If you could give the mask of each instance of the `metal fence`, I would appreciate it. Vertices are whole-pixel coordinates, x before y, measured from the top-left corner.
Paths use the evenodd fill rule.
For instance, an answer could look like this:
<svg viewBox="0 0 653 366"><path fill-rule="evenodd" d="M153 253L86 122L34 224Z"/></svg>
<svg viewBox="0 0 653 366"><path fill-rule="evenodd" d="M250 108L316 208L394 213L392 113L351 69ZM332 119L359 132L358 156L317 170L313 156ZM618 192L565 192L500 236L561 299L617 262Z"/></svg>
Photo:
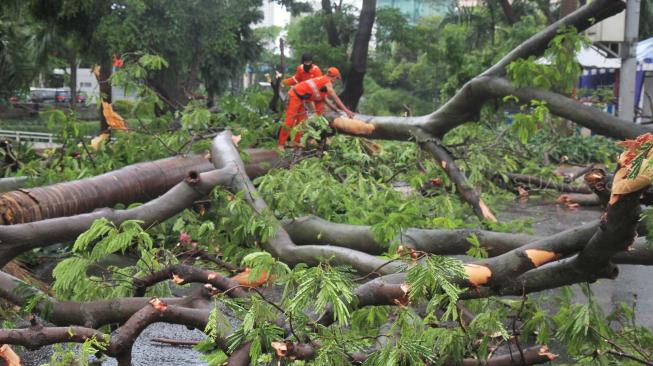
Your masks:
<svg viewBox="0 0 653 366"><path fill-rule="evenodd" d="M0 139L11 140L17 142L30 142L53 143L58 142L58 137L54 134L50 133L34 132L20 131L4 130L0 130Z"/></svg>

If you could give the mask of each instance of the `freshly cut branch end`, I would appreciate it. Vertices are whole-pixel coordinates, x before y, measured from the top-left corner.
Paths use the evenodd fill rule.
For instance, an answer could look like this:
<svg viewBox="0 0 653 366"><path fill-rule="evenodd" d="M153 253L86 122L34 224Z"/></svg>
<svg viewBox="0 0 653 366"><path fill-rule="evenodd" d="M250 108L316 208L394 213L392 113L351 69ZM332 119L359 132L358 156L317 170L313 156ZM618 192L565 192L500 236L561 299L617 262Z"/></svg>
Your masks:
<svg viewBox="0 0 653 366"><path fill-rule="evenodd" d="M492 271L488 267L480 265L474 264L465 264L464 268L468 278L467 279L470 284L475 287L479 287L488 283L492 275Z"/></svg>
<svg viewBox="0 0 653 366"><path fill-rule="evenodd" d="M167 304L165 302L158 298L154 298L150 300L149 303L153 308L160 312L164 312L167 308Z"/></svg>
<svg viewBox="0 0 653 366"><path fill-rule="evenodd" d="M331 126L337 130L350 134L355 135L361 135L366 136L372 134L376 128L374 124L364 122L364 121L342 117L339 117L334 119Z"/></svg>
<svg viewBox="0 0 653 366"><path fill-rule="evenodd" d="M479 197L479 205L482 212L484 218L489 221L494 223L498 223L498 220L487 205L483 200L483 199Z"/></svg>
<svg viewBox="0 0 653 366"><path fill-rule="evenodd" d="M244 271L230 278L235 281L239 284L243 286L252 287L258 287L264 284L270 280L270 279L266 271L263 271L259 278L250 279L251 268L245 268Z"/></svg>
<svg viewBox="0 0 653 366"><path fill-rule="evenodd" d="M550 360L552 361L558 357L558 355L550 352L547 346L541 346L539 350L539 355L542 356L546 357Z"/></svg>
<svg viewBox="0 0 653 366"><path fill-rule="evenodd" d="M13 351L13 350L9 345L5 344L0 347L0 359L4 360L7 366L22 366L20 357Z"/></svg>
<svg viewBox="0 0 653 366"><path fill-rule="evenodd" d="M315 346L310 343L294 343L287 340L282 342L271 342L271 346L275 349L276 353L279 358L288 358L294 360L310 360L314 359L316 355L315 350Z"/></svg>
<svg viewBox="0 0 653 366"><path fill-rule="evenodd" d="M533 263L534 267L538 267L542 265L550 262L559 258L561 256L557 253L553 252L544 250L536 249L526 249L525 253L531 261Z"/></svg>
<svg viewBox="0 0 653 366"><path fill-rule="evenodd" d="M393 300L394 304L395 304L401 307L405 307L408 306L409 302L409 296L408 296L410 289L410 285L405 283L400 285L400 289L402 292L401 296L398 297Z"/></svg>

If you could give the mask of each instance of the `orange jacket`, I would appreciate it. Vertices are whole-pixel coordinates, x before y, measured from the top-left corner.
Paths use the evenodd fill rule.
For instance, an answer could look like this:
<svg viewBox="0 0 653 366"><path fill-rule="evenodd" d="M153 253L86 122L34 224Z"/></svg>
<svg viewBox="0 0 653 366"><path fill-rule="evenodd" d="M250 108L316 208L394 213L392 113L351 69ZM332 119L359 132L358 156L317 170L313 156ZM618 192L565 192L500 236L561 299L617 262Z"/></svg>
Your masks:
<svg viewBox="0 0 653 366"><path fill-rule="evenodd" d="M296 72L293 77L285 79L283 83L288 86L292 86L302 82L313 78L318 77L323 75L320 69L316 64L312 64L309 72L305 72L302 63L296 68Z"/></svg>
<svg viewBox="0 0 653 366"><path fill-rule="evenodd" d="M327 76L320 76L300 83L294 86L292 90L301 100L315 102L320 102L326 97L327 93L327 85L331 83Z"/></svg>

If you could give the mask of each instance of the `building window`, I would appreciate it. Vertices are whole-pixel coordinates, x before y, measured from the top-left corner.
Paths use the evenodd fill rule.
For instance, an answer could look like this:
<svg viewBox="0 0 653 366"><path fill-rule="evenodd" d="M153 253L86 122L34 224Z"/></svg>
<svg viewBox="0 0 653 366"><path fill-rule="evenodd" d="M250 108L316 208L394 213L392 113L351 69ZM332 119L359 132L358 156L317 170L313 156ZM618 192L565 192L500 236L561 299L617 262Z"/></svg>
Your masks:
<svg viewBox="0 0 653 366"><path fill-rule="evenodd" d="M80 82L80 88L90 88L92 87L92 83L88 82Z"/></svg>

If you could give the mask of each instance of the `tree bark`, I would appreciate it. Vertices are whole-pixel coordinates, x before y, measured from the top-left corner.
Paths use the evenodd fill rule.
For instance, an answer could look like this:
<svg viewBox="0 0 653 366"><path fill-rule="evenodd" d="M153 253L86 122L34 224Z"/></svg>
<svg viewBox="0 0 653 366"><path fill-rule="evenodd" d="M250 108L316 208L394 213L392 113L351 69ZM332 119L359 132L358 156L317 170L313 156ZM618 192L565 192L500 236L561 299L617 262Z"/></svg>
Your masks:
<svg viewBox="0 0 653 366"><path fill-rule="evenodd" d="M362 7L359 19L358 30L356 34L352 49L350 68L346 76L345 87L340 97L345 105L351 110L355 110L363 93L364 76L366 72L369 44L371 37L376 14L376 0L363 0Z"/></svg>
<svg viewBox="0 0 653 366"><path fill-rule="evenodd" d="M509 0L498 0L503 11L506 21L509 25L514 25L518 20L519 22L519 17L515 12Z"/></svg>
<svg viewBox="0 0 653 366"><path fill-rule="evenodd" d="M579 6L579 1L577 0L561 0L560 2L560 6L559 17L562 18L567 15L575 11Z"/></svg>
<svg viewBox="0 0 653 366"><path fill-rule="evenodd" d="M241 288L237 282L212 271L201 269L186 265L179 264L169 266L161 270L149 274L143 277L134 279L134 296L141 297L145 295L147 288L157 283L171 279L174 282L179 285L190 283L203 283L211 285L232 297L246 297L247 293Z"/></svg>
<svg viewBox="0 0 653 366"><path fill-rule="evenodd" d="M331 47L335 48L340 47L341 43L338 31L333 18L333 12L331 0L321 0L322 9L325 15L325 21L324 26L326 31L327 37L328 42Z"/></svg>
<svg viewBox="0 0 653 366"><path fill-rule="evenodd" d="M105 218L117 225L127 220L141 220L143 226L148 226L162 222L178 213L184 209L191 206L193 202L202 198L218 185L227 185L236 172L222 169L203 173L191 172L185 180L179 183L163 195L138 207L125 210L104 209L75 216L55 218L26 224L0 226L0 268L12 259L18 255L32 249L72 240L89 228L96 219Z"/></svg>
<svg viewBox="0 0 653 366"><path fill-rule="evenodd" d="M66 182L47 186L8 192L0 195L0 225L20 224L53 218L76 215L89 212L97 208L112 207L119 203L126 204L148 201L161 195L184 179L190 170L201 173L213 170L213 165L204 157L197 155L189 155L136 164L98 176L71 182ZM274 150L248 149L249 162L245 167L246 173L253 178L263 175L271 169L287 167L288 163Z"/></svg>
<svg viewBox="0 0 653 366"><path fill-rule="evenodd" d="M465 175L461 172L448 152L436 141L429 140L421 144L424 148L430 152L442 168L454 183L461 198L469 204L478 218L482 221L485 220L496 223L499 222L480 196L478 189L470 186Z"/></svg>
<svg viewBox="0 0 653 366"><path fill-rule="evenodd" d="M112 87L110 83L109 79L112 73L112 63L111 58L107 57L101 61L100 68L100 75L98 80L99 86L100 95L100 99L108 103L112 103ZM100 133L109 132L109 126L104 115L103 110L101 105L99 110L100 122Z"/></svg>

